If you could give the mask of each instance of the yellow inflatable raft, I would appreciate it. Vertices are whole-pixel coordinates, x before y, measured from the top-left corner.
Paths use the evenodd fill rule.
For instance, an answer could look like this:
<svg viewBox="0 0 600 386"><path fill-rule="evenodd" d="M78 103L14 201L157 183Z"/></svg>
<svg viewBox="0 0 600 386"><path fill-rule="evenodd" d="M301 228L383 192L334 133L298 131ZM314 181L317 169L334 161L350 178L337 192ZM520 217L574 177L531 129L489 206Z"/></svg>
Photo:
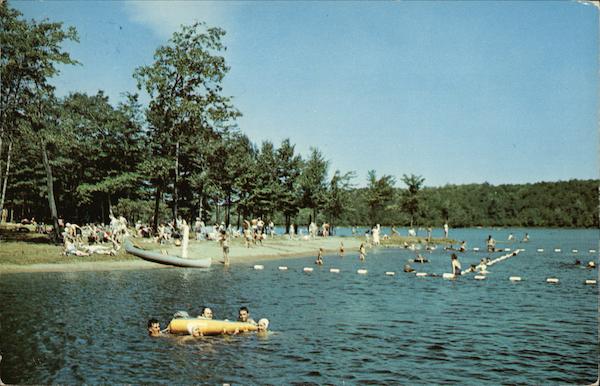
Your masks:
<svg viewBox="0 0 600 386"><path fill-rule="evenodd" d="M191 334L194 329L199 329L203 335L208 335L231 334L237 332L257 331L257 326L251 323L208 319L198 318L178 318L172 320L169 324L169 329L170 333L179 334Z"/></svg>

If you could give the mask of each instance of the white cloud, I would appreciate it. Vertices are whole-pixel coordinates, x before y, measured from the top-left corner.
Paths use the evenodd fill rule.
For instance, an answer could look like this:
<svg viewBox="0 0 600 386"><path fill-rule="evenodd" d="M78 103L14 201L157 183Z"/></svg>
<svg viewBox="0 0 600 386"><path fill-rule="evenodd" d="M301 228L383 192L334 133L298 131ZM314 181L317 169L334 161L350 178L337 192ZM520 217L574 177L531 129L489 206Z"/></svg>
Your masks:
<svg viewBox="0 0 600 386"><path fill-rule="evenodd" d="M227 15L227 3L212 1L129 1L124 3L126 11L132 21L149 27L160 37L166 39L170 38L172 33L179 30L181 24L190 24L197 21L204 21L210 26L214 26L225 27Z"/></svg>

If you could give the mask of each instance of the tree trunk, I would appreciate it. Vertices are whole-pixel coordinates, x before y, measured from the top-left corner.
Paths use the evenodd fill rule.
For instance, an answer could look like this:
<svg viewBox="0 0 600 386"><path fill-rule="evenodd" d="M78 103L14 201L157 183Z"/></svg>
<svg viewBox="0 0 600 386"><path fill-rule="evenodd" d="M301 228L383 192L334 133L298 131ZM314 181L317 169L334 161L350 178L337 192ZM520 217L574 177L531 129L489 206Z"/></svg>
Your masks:
<svg viewBox="0 0 600 386"><path fill-rule="evenodd" d="M161 187L159 184L156 189L155 203L154 212L153 226L153 230L155 234L157 233L158 225L158 221L160 202L162 193L161 191Z"/></svg>
<svg viewBox="0 0 600 386"><path fill-rule="evenodd" d="M4 207L5 197L10 167L11 154L12 146L12 141L9 141L8 149L7 153L6 170L4 176L4 180L2 188L2 193L0 199L0 211L1 213Z"/></svg>
<svg viewBox="0 0 600 386"><path fill-rule="evenodd" d="M225 226L228 227L230 223L230 216L231 198L231 192L228 192L227 200L226 215L226 222Z"/></svg>
<svg viewBox="0 0 600 386"><path fill-rule="evenodd" d="M240 212L241 211L237 210L237 228L239 231L241 223L240 222L241 218L240 217Z"/></svg>
<svg viewBox="0 0 600 386"><path fill-rule="evenodd" d="M290 221L290 215L286 214L285 215L285 229L284 233L287 234L289 233Z"/></svg>
<svg viewBox="0 0 600 386"><path fill-rule="evenodd" d="M221 216L221 205L219 205L219 203L218 199L215 198L215 204L217 208L216 207L215 219L215 223L217 224L219 223L219 219Z"/></svg>
<svg viewBox="0 0 600 386"><path fill-rule="evenodd" d="M175 222L177 221L178 213L178 179L179 157L179 141L176 142L175 159L175 169L173 197L173 218Z"/></svg>
<svg viewBox="0 0 600 386"><path fill-rule="evenodd" d="M52 170L48 158L47 150L44 142L42 140L41 147L43 158L43 162L46 173L47 186L48 192L48 200L52 221L54 228L53 237L53 241L58 245L59 237L59 229L58 218L55 200L53 190L53 181Z"/></svg>
<svg viewBox="0 0 600 386"><path fill-rule="evenodd" d="M0 131L0 164L1 166L2 156L2 150L3 138L2 131ZM0 182L2 179L2 171L0 167Z"/></svg>

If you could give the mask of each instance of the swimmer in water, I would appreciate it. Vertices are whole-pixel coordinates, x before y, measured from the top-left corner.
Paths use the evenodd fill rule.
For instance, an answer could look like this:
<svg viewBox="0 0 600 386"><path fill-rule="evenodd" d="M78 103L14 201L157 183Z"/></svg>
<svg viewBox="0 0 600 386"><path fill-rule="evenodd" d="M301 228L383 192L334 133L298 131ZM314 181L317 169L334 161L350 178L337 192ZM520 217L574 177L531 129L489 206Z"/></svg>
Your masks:
<svg viewBox="0 0 600 386"><path fill-rule="evenodd" d="M595 269L596 266L594 261L589 261L587 267L589 269Z"/></svg>
<svg viewBox="0 0 600 386"><path fill-rule="evenodd" d="M323 248L320 248L318 254L317 258L316 259L315 264L322 265L323 263Z"/></svg>
<svg viewBox="0 0 600 386"><path fill-rule="evenodd" d="M457 276L461 275L461 265L456 254L454 252L451 256L451 263L452 273Z"/></svg>
<svg viewBox="0 0 600 386"><path fill-rule="evenodd" d="M359 249L359 259L362 261L364 261L366 256L366 253L364 243L361 243Z"/></svg>
<svg viewBox="0 0 600 386"><path fill-rule="evenodd" d="M266 332L268 328L269 324L269 320L265 318L260 318L257 325L258 330L256 331L261 332Z"/></svg>
<svg viewBox="0 0 600 386"><path fill-rule="evenodd" d="M243 306L239 308L238 321L241 322L245 322L250 323L255 325L257 324L251 317L250 319L250 314L248 308L244 306Z"/></svg>
<svg viewBox="0 0 600 386"><path fill-rule="evenodd" d="M209 319L213 319L213 312L211 308L207 307L203 307L201 313L202 314L197 317L200 318Z"/></svg>
<svg viewBox="0 0 600 386"><path fill-rule="evenodd" d="M153 318L148 321L147 327L148 331L148 335L152 337L157 337L161 335L162 333L160 326L160 324L158 320L154 318Z"/></svg>

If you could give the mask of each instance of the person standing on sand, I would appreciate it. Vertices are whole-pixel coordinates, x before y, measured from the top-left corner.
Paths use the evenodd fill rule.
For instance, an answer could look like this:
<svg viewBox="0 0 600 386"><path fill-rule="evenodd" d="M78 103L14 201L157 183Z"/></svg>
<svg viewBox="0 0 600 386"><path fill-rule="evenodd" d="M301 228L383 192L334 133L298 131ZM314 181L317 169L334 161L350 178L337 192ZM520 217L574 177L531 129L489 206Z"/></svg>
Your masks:
<svg viewBox="0 0 600 386"><path fill-rule="evenodd" d="M229 238L227 233L225 230L221 230L220 235L219 241L221 245L223 253L223 264L227 266L230 264L229 257Z"/></svg>
<svg viewBox="0 0 600 386"><path fill-rule="evenodd" d="M294 224L290 224L288 235L289 234L290 241L292 239L294 239L295 231Z"/></svg>
<svg viewBox="0 0 600 386"><path fill-rule="evenodd" d="M248 248L250 248L250 244L253 239L251 225L250 227L250 223L248 220L244 220L243 231L245 241L247 249Z"/></svg>
<svg viewBox="0 0 600 386"><path fill-rule="evenodd" d="M275 232L275 226L272 220L270 220L268 227L269 227L269 231L271 238L274 238Z"/></svg>
<svg viewBox="0 0 600 386"><path fill-rule="evenodd" d="M373 245L378 246L380 245L380 224L378 224L372 228L373 241Z"/></svg>
<svg viewBox="0 0 600 386"><path fill-rule="evenodd" d="M189 227L185 221L186 220L182 220L181 225L182 239L182 243L181 247L182 247L181 257L183 258L187 258L188 256L189 234Z"/></svg>

